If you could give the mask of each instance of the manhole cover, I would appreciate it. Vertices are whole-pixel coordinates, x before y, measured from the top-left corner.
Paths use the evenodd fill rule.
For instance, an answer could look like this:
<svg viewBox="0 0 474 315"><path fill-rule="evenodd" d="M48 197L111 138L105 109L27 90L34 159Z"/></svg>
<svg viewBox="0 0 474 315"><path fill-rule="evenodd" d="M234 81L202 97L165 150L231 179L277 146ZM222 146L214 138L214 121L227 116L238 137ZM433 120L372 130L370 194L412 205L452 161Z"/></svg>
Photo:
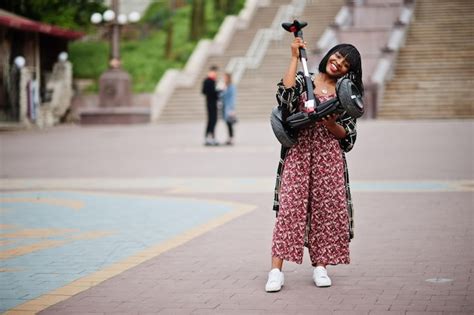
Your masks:
<svg viewBox="0 0 474 315"><path fill-rule="evenodd" d="M430 278L432 279L427 279L426 282L437 283L445 283L453 281L453 279L443 278Z"/></svg>

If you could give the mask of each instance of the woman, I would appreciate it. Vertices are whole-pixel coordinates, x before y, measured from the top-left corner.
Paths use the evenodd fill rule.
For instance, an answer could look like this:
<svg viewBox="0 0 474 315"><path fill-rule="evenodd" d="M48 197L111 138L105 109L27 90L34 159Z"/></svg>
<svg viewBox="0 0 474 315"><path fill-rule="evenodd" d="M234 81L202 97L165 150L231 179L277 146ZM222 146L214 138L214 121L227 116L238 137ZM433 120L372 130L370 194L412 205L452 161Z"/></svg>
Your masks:
<svg viewBox="0 0 474 315"><path fill-rule="evenodd" d="M344 153L352 150L356 137L356 120L348 116L331 115L321 121L299 131L296 144L289 149L282 148L280 164L278 171L274 209L278 214L273 233L272 250L272 266L265 288L267 292L278 292L284 284L284 276L282 270L284 260L302 263L304 246L308 246L311 262L314 267L313 280L318 287L329 287L332 283L327 274L326 265L349 264L349 243L352 236L352 209L347 170ZM335 86L338 79L348 74L363 94L361 58L357 49L349 44L341 44L332 48L319 63L319 72L312 78L315 88L314 93L321 103L336 96ZM277 98L285 113L291 114L304 109L306 94L303 74L296 72L300 47L305 48L305 44L301 38L295 38L291 45L291 61L285 76L278 85Z"/></svg>
<svg viewBox="0 0 474 315"><path fill-rule="evenodd" d="M224 78L225 87L222 92L221 97L223 105L223 118L227 125L228 129L228 139L226 142L227 145L234 145L234 134L233 125L235 124L236 120L235 108L236 90L235 86L232 82L232 78L230 73L225 73Z"/></svg>

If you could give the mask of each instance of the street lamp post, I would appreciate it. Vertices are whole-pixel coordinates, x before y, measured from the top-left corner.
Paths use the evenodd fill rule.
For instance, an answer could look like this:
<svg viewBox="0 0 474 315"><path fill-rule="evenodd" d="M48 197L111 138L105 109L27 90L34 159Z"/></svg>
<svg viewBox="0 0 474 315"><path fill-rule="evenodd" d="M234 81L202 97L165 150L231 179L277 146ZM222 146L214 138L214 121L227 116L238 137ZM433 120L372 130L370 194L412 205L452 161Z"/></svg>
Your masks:
<svg viewBox="0 0 474 315"><path fill-rule="evenodd" d="M128 15L119 13L119 0L112 0L112 9L106 10L103 14L97 13L92 14L91 18L91 22L95 24L99 24L103 22L109 27L110 42L110 46L108 68L99 78L99 106L104 107L127 106L131 106L131 79L129 74L121 68L120 49L120 31L121 27L129 22L137 22L140 18L139 13L133 12Z"/></svg>

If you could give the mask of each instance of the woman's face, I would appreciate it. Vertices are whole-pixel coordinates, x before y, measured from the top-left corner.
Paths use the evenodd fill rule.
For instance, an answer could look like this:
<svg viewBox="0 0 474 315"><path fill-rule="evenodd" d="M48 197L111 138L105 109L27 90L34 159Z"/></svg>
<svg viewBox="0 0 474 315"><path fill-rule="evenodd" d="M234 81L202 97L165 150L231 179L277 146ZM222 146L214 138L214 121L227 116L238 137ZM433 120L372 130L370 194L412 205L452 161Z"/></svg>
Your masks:
<svg viewBox="0 0 474 315"><path fill-rule="evenodd" d="M349 69L350 69L350 65L346 60L344 56L343 56L338 52L336 52L329 57L326 67L326 73L331 76L334 77L341 77L348 73Z"/></svg>

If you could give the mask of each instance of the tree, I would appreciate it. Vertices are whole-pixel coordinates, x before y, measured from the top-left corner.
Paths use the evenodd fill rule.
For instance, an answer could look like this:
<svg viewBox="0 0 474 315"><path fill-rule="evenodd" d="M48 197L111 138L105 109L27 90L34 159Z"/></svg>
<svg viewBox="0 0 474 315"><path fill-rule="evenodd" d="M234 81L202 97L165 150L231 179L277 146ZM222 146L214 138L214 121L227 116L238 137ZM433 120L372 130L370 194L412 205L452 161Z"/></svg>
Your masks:
<svg viewBox="0 0 474 315"><path fill-rule="evenodd" d="M217 14L224 16L237 13L236 10L238 4L240 7L240 3L236 3L239 1L233 0L214 0L214 11L219 13Z"/></svg>
<svg viewBox="0 0 474 315"><path fill-rule="evenodd" d="M174 23L173 18L175 12L176 6L175 8L176 1L174 0L169 0L169 6L171 14L168 19L166 23L166 38L165 51L165 55L168 59L172 58L172 52L174 27Z"/></svg>
<svg viewBox="0 0 474 315"><path fill-rule="evenodd" d="M8 0L0 2L0 8L28 18L39 21L60 26L62 27L74 29L90 27L90 17L93 12L101 12L105 10L104 1L102 0Z"/></svg>
<svg viewBox="0 0 474 315"><path fill-rule="evenodd" d="M205 26L205 0L192 0L191 5L192 5L191 14L191 20L190 39L194 41L198 40L204 35L206 31Z"/></svg>

